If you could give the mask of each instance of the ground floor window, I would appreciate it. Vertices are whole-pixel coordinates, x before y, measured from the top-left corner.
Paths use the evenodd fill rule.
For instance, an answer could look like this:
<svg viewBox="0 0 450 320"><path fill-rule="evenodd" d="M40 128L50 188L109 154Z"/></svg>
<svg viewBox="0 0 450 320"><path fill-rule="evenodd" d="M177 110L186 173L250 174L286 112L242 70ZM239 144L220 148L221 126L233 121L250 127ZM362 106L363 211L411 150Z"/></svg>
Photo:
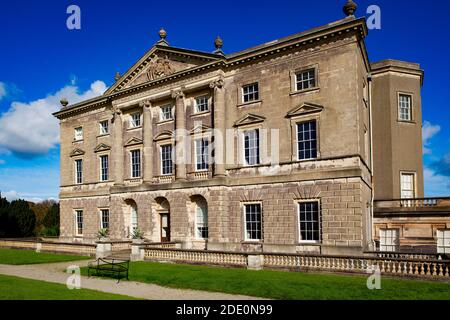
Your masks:
<svg viewBox="0 0 450 320"><path fill-rule="evenodd" d="M398 250L399 246L399 229L380 229L380 251L383 252L394 252Z"/></svg>
<svg viewBox="0 0 450 320"><path fill-rule="evenodd" d="M196 226L197 238L202 239L207 239L208 237L208 214L207 207L204 205L197 205L196 212Z"/></svg>
<svg viewBox="0 0 450 320"><path fill-rule="evenodd" d="M109 216L110 214L109 209L102 209L101 212L101 228L104 229L109 229Z"/></svg>
<svg viewBox="0 0 450 320"><path fill-rule="evenodd" d="M83 233L83 211L81 210L76 210L76 230L76 234L78 235L82 235Z"/></svg>
<svg viewBox="0 0 450 320"><path fill-rule="evenodd" d="M437 253L442 254L450 254L450 230L438 230L437 233Z"/></svg>
<svg viewBox="0 0 450 320"><path fill-rule="evenodd" d="M310 202L303 202L299 203L299 216L300 242L320 242L321 238L320 224L319 201L312 201Z"/></svg>
<svg viewBox="0 0 450 320"><path fill-rule="evenodd" d="M249 240L251 241L258 240L262 240L262 222L261 213L262 211L261 204L244 204L245 224L245 240Z"/></svg>

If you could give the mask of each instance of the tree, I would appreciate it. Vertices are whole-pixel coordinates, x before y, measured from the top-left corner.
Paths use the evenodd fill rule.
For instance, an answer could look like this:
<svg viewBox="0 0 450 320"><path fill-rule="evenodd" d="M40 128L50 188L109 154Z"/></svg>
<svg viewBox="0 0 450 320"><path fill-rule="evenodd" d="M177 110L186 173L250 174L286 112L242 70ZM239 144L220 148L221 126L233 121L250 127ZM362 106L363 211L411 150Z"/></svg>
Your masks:
<svg viewBox="0 0 450 320"><path fill-rule="evenodd" d="M44 227L43 234L47 236L59 236L60 217L60 213L59 204L55 203L53 203L48 209L44 217L43 222Z"/></svg>
<svg viewBox="0 0 450 320"><path fill-rule="evenodd" d="M11 202L9 210L9 225L11 236L16 237L29 237L34 235L34 231L36 223L36 217L34 213L30 208L28 202L23 200L16 200Z"/></svg>

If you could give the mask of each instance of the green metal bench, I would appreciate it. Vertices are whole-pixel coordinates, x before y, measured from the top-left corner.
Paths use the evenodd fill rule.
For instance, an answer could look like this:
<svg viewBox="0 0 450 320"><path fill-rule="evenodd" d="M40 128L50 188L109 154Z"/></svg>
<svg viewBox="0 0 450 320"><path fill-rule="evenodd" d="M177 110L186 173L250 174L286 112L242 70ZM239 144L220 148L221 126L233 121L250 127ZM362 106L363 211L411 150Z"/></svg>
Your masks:
<svg viewBox="0 0 450 320"><path fill-rule="evenodd" d="M117 275L117 282L119 283L120 279L123 274L127 280L129 280L128 276L129 272L129 260L120 259L114 258L99 258L94 261L88 262L88 277L90 277L92 271L95 271L95 275L107 274L111 275L113 274Z"/></svg>

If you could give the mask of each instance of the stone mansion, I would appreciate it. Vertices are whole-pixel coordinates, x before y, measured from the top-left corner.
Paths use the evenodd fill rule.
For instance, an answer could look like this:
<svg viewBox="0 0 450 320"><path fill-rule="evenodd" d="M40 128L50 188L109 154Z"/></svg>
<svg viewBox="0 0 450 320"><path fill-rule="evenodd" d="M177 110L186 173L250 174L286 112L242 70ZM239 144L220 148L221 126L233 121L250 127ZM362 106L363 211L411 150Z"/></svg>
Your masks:
<svg viewBox="0 0 450 320"><path fill-rule="evenodd" d="M54 114L61 122L61 240L91 242L96 240L99 229L108 229L111 240L129 239L140 232L148 243L180 242L182 247L208 250L337 254L357 254L373 249L373 201L377 200L423 197L421 90L424 74L418 64L393 60L371 63L364 43L368 32L365 19L353 16L354 8L347 4L344 19L235 53L224 54L222 41L218 36L213 53L178 48L170 45L165 30L159 31L160 40L123 75L117 74L115 82L102 96L76 104L61 100L62 109Z"/></svg>

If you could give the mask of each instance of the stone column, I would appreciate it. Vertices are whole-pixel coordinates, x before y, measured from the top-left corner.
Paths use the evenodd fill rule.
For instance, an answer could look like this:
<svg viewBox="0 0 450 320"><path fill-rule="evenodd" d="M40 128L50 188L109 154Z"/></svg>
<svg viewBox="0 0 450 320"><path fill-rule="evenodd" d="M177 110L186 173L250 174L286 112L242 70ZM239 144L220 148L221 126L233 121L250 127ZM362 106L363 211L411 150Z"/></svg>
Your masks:
<svg viewBox="0 0 450 320"><path fill-rule="evenodd" d="M184 159L187 153L185 142L186 122L185 107L184 96L183 92L181 90L172 92L172 98L176 99L175 122L175 127L176 131L175 140L175 153L176 175L176 180L187 180L186 169L186 159Z"/></svg>
<svg viewBox="0 0 450 320"><path fill-rule="evenodd" d="M144 146L143 153L143 161L144 166L143 179L144 183L151 183L153 179L153 140L152 117L151 102L147 100L148 101L141 102L139 106L143 107L143 148Z"/></svg>
<svg viewBox="0 0 450 320"><path fill-rule="evenodd" d="M223 79L219 79L211 83L210 86L214 91L214 109L213 107L214 114L214 176L219 177L226 176L225 163L226 139L226 123L225 92Z"/></svg>
<svg viewBox="0 0 450 320"><path fill-rule="evenodd" d="M116 185L124 185L124 165L123 160L124 162L123 135L123 124L122 113L119 109L114 109L114 116L113 120L114 126L113 145L112 156L114 164L114 179Z"/></svg>

